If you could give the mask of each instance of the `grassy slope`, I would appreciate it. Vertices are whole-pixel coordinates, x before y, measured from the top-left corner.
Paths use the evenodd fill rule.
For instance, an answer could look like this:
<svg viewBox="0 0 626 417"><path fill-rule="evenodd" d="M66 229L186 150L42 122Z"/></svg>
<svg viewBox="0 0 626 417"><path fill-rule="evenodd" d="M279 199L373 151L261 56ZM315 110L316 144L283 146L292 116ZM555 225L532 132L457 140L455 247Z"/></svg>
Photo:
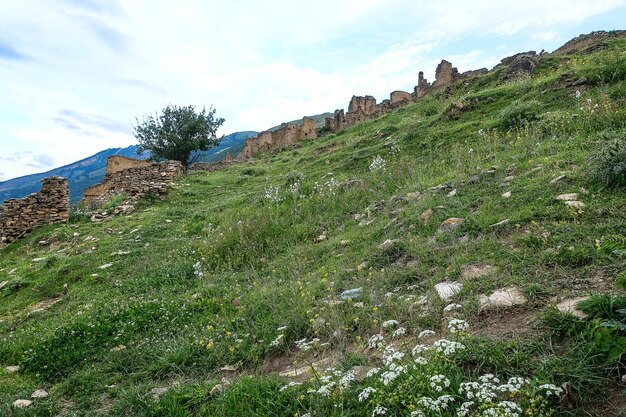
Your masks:
<svg viewBox="0 0 626 417"><path fill-rule="evenodd" d="M193 173L179 180L166 201L146 206L131 215L96 224L81 219L66 225L47 227L0 251L0 281L10 281L0 292L0 415L8 415L150 415L293 415L315 407L340 416L340 411L277 390L283 383L267 372L267 362L296 354L293 341L313 335L330 344L328 352L347 364L375 362L361 342L377 332L383 320L396 319L409 329L409 340L423 328L440 328L444 303L437 298L432 286L440 281L457 279L466 264L488 264L497 267L495 275L468 281L454 300L464 305L461 314L477 329L495 318L478 310L478 295L511 284L521 286L532 303L501 315L502 319L544 311L553 296L579 295L608 288L621 265L596 253L594 242L606 234L624 233L625 191L605 191L589 183L587 159L599 142L598 131L624 129L625 79L584 88L580 102L573 97L574 90L559 83L561 74L593 74L620 58L626 49L623 41L593 56L546 58L532 79L503 84L498 70L459 87L449 99L438 93L384 117L276 154L260 156L255 162L214 173ZM581 394L582 406L577 410L560 410L558 415L585 415L595 401L602 403L611 374L586 339L560 336L539 326L516 338L500 334L474 337L464 358L467 373L517 374L561 383L569 380ZM501 111L515 100L536 100L541 119L527 128L507 133L495 128ZM222 396L208 394L221 377L220 367L235 363L250 376L232 384ZM49 390L50 397L21 412L9 406L16 398L27 398L37 387ZM345 289L363 287L363 306L327 304ZM573 211L554 198L560 193L579 192L585 186L585 210ZM384 199L387 203L382 212L371 211L372 225L360 228L353 215ZM448 217L461 217L466 220L454 234L433 236L439 224ZM428 191L430 187L448 181L459 190L454 198ZM428 295L429 302L423 315L405 295ZM390 197L416 191L424 193L417 201L392 203ZM396 251L383 253L377 246L386 239L402 239ZM370 172L368 166L377 154L386 161L386 172ZM328 187L330 177L340 183L356 178L361 181L349 189ZM281 202L271 202L263 197L268 187L280 187ZM174 387L158 401L151 399L150 389L161 386ZM280 326L287 326L284 345L271 346ZM288 192L290 181L302 177L298 199ZM471 175L493 167L496 173L470 183ZM392 265L399 255L415 261L406 268ZM420 213L438 206L429 222L420 221ZM500 187L509 167L515 176L508 187ZM35 303L53 299L59 301L39 312ZM11 375L3 371L7 365L20 365L20 372ZM358 407L347 405L343 415L359 415ZM567 179L552 185L549 181L563 173ZM504 219L510 222L499 229L489 226ZM500 197L505 190L512 193L510 200ZM365 260L370 268L355 270ZM323 233L327 240L314 242Z"/></svg>

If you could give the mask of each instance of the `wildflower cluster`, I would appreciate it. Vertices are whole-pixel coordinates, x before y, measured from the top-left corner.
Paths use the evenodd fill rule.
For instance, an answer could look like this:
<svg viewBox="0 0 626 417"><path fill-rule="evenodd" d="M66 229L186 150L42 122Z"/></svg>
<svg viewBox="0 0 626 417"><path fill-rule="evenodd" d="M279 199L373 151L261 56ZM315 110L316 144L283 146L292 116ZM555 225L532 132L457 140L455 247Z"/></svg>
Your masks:
<svg viewBox="0 0 626 417"><path fill-rule="evenodd" d="M386 163L384 159L379 155L377 155L370 164L368 169L372 172L376 171L380 171L385 172L386 170Z"/></svg>
<svg viewBox="0 0 626 417"><path fill-rule="evenodd" d="M336 196L336 192L340 185L332 176L325 181L321 183L315 182L314 187L314 191L320 195L325 197L326 196Z"/></svg>
<svg viewBox="0 0 626 417"><path fill-rule="evenodd" d="M335 405L351 397L357 399L369 416L401 415L415 417L440 416L459 417L520 417L528 415L547 417L553 415L552 398L561 394L561 389L551 384L538 385L535 381L517 376L511 377L503 383L497 375L485 374L476 379L467 379L461 366L457 364L456 356L466 348L463 342L469 326L465 320L451 319L448 327L457 340L439 339L431 345L419 344L406 351L386 341L384 333L376 334L369 339L368 346L372 349L379 349L383 355L380 367L371 368L357 385L355 374L350 370L344 371L330 369L321 376L312 378L301 387L308 395L331 398ZM382 328L388 330L401 328L396 320L389 320L382 323ZM300 383L290 383L282 388L286 390ZM430 331L424 331L424 336L432 335Z"/></svg>
<svg viewBox="0 0 626 417"><path fill-rule="evenodd" d="M264 199L267 201L274 203L279 203L283 201L283 198L280 193L280 187L276 186L270 186L265 190L264 195Z"/></svg>

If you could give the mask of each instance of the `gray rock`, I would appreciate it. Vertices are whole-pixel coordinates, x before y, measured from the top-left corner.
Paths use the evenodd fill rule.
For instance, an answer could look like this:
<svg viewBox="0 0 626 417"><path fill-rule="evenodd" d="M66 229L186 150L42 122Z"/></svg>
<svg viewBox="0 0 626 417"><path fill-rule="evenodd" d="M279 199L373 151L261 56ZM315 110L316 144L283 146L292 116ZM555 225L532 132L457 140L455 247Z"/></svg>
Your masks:
<svg viewBox="0 0 626 417"><path fill-rule="evenodd" d="M579 199L578 198L578 194L576 193L570 193L566 194L562 194L556 197L557 200L566 201L570 201Z"/></svg>
<svg viewBox="0 0 626 417"><path fill-rule="evenodd" d="M584 319L588 316L585 313L577 308L578 303L587 300L589 297L582 296L584 297L579 297L567 299L564 300L555 306L560 312L571 314L580 319Z"/></svg>
<svg viewBox="0 0 626 417"><path fill-rule="evenodd" d="M222 384L217 384L211 389L210 394L211 396L223 393L224 391L224 385Z"/></svg>
<svg viewBox="0 0 626 417"><path fill-rule="evenodd" d="M400 242L400 239L388 239L381 243L378 248L383 251L389 250L390 249Z"/></svg>
<svg viewBox="0 0 626 417"><path fill-rule="evenodd" d="M45 398L49 395L47 391L40 389L38 389L31 394L31 398L37 399L41 398Z"/></svg>
<svg viewBox="0 0 626 417"><path fill-rule="evenodd" d="M437 292L439 296L442 300L446 300L450 298L462 290L462 284L458 282L449 282L447 281L436 284L434 287Z"/></svg>
<svg viewBox="0 0 626 417"><path fill-rule="evenodd" d="M18 372L20 368L20 367L16 365L14 366L7 366L4 371L10 374Z"/></svg>
<svg viewBox="0 0 626 417"><path fill-rule="evenodd" d="M31 406L32 402L31 400L20 399L13 401L13 406L20 409L27 408Z"/></svg>
<svg viewBox="0 0 626 417"><path fill-rule="evenodd" d="M490 296L481 295L479 299L480 306L482 309L510 307L520 305L526 304L528 301L519 288L514 286L511 286L494 291Z"/></svg>

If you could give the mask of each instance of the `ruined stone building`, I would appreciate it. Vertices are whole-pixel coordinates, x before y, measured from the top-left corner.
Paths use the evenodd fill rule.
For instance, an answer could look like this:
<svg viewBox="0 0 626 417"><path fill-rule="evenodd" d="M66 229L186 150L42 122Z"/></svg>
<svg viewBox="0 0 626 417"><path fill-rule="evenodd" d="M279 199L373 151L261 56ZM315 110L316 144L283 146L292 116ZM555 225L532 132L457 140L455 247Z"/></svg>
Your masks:
<svg viewBox="0 0 626 417"><path fill-rule="evenodd" d="M273 131L265 131L258 134L258 135L247 140L244 148L238 158L250 159L255 154L266 152L271 152L279 150L303 140L317 137L316 121L309 117L304 117L301 124L284 123L277 129Z"/></svg>
<svg viewBox="0 0 626 417"><path fill-rule="evenodd" d="M177 161L157 162L152 162L115 155L107 158L106 174L103 182L85 189L83 204L90 206L108 201L114 196L122 194L132 197L139 197L146 194L152 194L161 198L167 194L167 188L175 178L183 173L183 168L181 163Z"/></svg>
<svg viewBox="0 0 626 417"><path fill-rule="evenodd" d="M69 192L68 179L61 177L50 177L42 180L42 186L41 190L21 199L8 199L0 207L0 243L9 243L14 241L38 228L48 224L67 221L69 217Z"/></svg>

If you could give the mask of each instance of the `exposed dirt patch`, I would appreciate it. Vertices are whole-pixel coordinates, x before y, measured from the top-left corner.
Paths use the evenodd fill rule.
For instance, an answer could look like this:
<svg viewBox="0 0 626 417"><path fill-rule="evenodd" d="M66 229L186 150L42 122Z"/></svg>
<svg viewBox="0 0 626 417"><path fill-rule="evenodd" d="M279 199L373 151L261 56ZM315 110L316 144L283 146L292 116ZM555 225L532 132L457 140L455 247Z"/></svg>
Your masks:
<svg viewBox="0 0 626 417"><path fill-rule="evenodd" d="M608 387L607 399L600 404L590 407L586 410L590 416L599 417L626 417L626 384L615 384Z"/></svg>
<svg viewBox="0 0 626 417"><path fill-rule="evenodd" d="M523 337L532 332L534 323L536 319L536 311L532 310L524 310L520 311L516 310L493 310L486 314L481 314L478 321L475 322L471 328L473 329L472 333L479 336L486 336L492 338L508 338Z"/></svg>
<svg viewBox="0 0 626 417"><path fill-rule="evenodd" d="M49 308L53 305L61 301L61 295L57 295L50 298L31 305L27 309L27 314L31 314L41 312Z"/></svg>

